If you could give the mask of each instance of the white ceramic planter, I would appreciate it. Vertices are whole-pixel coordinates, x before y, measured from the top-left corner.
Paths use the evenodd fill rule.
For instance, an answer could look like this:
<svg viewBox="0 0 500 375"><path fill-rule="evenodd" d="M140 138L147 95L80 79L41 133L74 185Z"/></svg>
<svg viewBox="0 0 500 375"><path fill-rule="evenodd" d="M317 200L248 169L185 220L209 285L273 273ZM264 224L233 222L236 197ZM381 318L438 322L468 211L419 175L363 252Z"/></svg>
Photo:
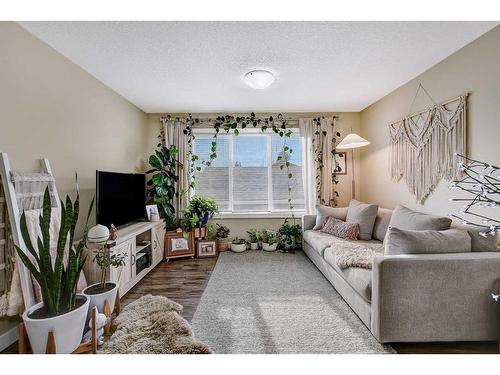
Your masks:
<svg viewBox="0 0 500 375"><path fill-rule="evenodd" d="M237 244L231 243L231 250L234 252L244 252L246 249L246 244Z"/></svg>
<svg viewBox="0 0 500 375"><path fill-rule="evenodd" d="M278 243L275 243L271 245L268 244L263 242L262 245L262 249L265 251L275 251L277 249Z"/></svg>
<svg viewBox="0 0 500 375"><path fill-rule="evenodd" d="M90 299L86 296L82 294L77 294L78 297L85 299L85 303L79 307L71 311L64 314L49 318L41 319L32 319L28 317L32 312L43 306L43 302L37 304L24 311L22 316L33 353L38 354L42 354L46 352L47 337L50 331L54 332L54 335L57 353L66 354L72 353L79 345L81 342L89 307Z"/></svg>
<svg viewBox="0 0 500 375"><path fill-rule="evenodd" d="M90 298L89 311L89 316L93 307L97 307L99 313L104 313L104 305L106 298L109 302L112 314L114 309L116 296L118 288L117 283L107 282L107 284L113 284L114 288L108 291L102 293L96 294L90 294L86 293L86 290L96 285L100 285L98 283L91 285L84 289L82 293Z"/></svg>
<svg viewBox="0 0 500 375"><path fill-rule="evenodd" d="M250 244L250 249L253 250L258 250L259 248L259 243L257 242L253 243Z"/></svg>

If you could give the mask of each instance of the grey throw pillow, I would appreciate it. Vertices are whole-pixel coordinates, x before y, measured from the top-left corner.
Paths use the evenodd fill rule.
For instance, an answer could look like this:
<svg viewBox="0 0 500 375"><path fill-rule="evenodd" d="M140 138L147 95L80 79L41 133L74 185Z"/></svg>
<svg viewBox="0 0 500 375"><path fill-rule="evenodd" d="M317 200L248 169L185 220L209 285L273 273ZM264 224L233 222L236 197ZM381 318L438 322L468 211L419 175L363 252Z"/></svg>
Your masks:
<svg viewBox="0 0 500 375"><path fill-rule="evenodd" d="M479 233L485 229L480 229L468 226L458 225L452 225L459 229L466 230L471 238L471 252L493 252L500 251L497 245L498 241L498 235L484 237Z"/></svg>
<svg viewBox="0 0 500 375"><path fill-rule="evenodd" d="M363 203L356 200L351 200L347 213L346 222L351 223L358 223L360 231L359 236L359 240L371 240L374 225L378 209L378 205L372 204Z"/></svg>
<svg viewBox="0 0 500 375"><path fill-rule="evenodd" d="M424 230L420 231L410 230L405 230L389 227L384 244L384 252L386 255L417 254L454 253L462 253L471 251L471 239L467 231L456 229L450 229L441 231L431 230Z"/></svg>
<svg viewBox="0 0 500 375"><path fill-rule="evenodd" d="M332 207L323 205L319 205L315 207L317 212L315 227L314 225L313 230L321 230L329 216L345 221L347 215L348 207Z"/></svg>
<svg viewBox="0 0 500 375"><path fill-rule="evenodd" d="M377 240L383 241L387 232L391 218L392 214L392 210L384 208L379 207L375 221L373 231L372 237Z"/></svg>
<svg viewBox="0 0 500 375"><path fill-rule="evenodd" d="M451 222L451 218L417 212L401 205L398 205L393 211L389 225L390 227L408 230L445 230L450 228Z"/></svg>

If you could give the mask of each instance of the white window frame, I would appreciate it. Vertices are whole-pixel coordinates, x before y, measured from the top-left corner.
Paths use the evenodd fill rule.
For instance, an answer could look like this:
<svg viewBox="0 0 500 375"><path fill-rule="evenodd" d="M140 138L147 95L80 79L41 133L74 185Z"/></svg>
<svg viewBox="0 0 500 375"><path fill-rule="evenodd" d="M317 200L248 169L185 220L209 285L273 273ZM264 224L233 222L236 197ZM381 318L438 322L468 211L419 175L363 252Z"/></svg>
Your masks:
<svg viewBox="0 0 500 375"><path fill-rule="evenodd" d="M233 212L233 175L234 161L233 136L232 132L226 133L222 130L219 135L223 136L227 136L228 141L229 185L229 210L223 211L213 217L217 219L232 218L284 218L288 217L290 213L290 209L273 209L272 168L272 163L268 162L272 159L272 136L276 134L270 129L263 132L260 128L252 128L248 129L238 129L239 133L238 137L242 136L257 135L267 135L267 149L268 171L268 211L260 212ZM192 129L196 138L199 135L205 136L214 135L216 131L206 128ZM293 209L294 215L300 215L305 214L305 210ZM302 177L305 176L305 163L302 159ZM299 128L291 128L292 134L299 134ZM196 155L195 143L193 141L193 151ZM304 143L301 139L301 148L304 148ZM311 182L305 181L303 177L303 184ZM190 194L195 194L196 188ZM305 191L305 185L302 189Z"/></svg>

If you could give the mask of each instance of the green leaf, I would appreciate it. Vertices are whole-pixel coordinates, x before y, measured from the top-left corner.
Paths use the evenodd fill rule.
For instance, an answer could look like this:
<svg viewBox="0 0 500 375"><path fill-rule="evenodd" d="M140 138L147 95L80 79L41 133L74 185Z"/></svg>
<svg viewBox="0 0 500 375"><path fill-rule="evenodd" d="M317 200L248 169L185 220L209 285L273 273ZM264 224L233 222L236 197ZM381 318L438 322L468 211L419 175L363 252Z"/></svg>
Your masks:
<svg viewBox="0 0 500 375"><path fill-rule="evenodd" d="M160 169L162 168L162 164L161 162L156 155L151 155L149 158L149 163L153 168Z"/></svg>
<svg viewBox="0 0 500 375"><path fill-rule="evenodd" d="M156 174L152 176L152 180L155 185L159 186L163 185L164 181L164 178L162 174Z"/></svg>
<svg viewBox="0 0 500 375"><path fill-rule="evenodd" d="M238 129L234 129L234 135L237 136L239 135L239 133Z"/></svg>

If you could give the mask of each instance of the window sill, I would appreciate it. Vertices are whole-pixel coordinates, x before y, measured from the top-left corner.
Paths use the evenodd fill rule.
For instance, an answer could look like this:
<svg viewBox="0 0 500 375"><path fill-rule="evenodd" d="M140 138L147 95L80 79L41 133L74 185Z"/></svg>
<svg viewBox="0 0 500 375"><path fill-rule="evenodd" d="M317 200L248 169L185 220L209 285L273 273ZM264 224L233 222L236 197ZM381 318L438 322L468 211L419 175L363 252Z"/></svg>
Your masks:
<svg viewBox="0 0 500 375"><path fill-rule="evenodd" d="M232 219L284 219L291 216L287 210L286 212L267 212L237 213L233 213L229 212L216 214L213 218L217 220ZM305 211L295 211L294 215L298 218L305 214Z"/></svg>

